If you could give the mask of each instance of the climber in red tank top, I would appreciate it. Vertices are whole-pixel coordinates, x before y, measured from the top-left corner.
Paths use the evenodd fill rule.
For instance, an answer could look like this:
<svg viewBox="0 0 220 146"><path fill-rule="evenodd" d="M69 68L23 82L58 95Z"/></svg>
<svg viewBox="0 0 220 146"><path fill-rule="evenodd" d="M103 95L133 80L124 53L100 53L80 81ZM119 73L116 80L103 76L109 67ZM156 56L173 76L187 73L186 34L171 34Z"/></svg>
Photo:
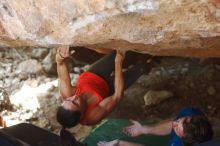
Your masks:
<svg viewBox="0 0 220 146"><path fill-rule="evenodd" d="M76 85L76 90L75 95L79 95L84 93L87 92L91 92L96 98L96 102L87 106L87 108L84 113L84 115L89 115L87 114L93 110L93 109L97 107L99 103L103 100L103 97L108 97L109 95L109 88L107 82L103 79L97 75L91 72L85 72L81 74L78 81Z"/></svg>
<svg viewBox="0 0 220 146"><path fill-rule="evenodd" d="M145 65L136 66L127 70L125 73L122 73L122 65L125 55L125 51L122 50L106 55L92 65L89 70L81 74L75 86L72 87L69 72L67 66L65 62L65 58L69 57L74 51L71 53L68 46L63 46L57 49L56 59L57 65L57 69L59 80L59 88L63 101L62 105L58 108L57 115L57 119L60 124L64 127L69 128L74 126L79 123L86 125L92 125L96 124L101 120L107 116L119 102L123 98L124 89L128 88L132 84L145 72L149 72L151 68L145 64ZM124 78L127 80L124 83ZM114 75L111 73L114 72Z"/></svg>

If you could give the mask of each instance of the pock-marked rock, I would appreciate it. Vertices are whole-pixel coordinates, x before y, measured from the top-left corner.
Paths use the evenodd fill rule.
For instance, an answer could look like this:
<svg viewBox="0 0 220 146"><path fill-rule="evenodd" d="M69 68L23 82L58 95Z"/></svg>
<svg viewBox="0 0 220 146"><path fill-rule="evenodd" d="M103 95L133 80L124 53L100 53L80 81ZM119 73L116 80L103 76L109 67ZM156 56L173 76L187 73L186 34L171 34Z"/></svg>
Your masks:
<svg viewBox="0 0 220 146"><path fill-rule="evenodd" d="M173 93L165 90L151 90L147 92L144 96L144 101L146 106L153 105L157 104L173 96Z"/></svg>
<svg viewBox="0 0 220 146"><path fill-rule="evenodd" d="M16 72L18 73L22 73L35 74L41 73L43 72L43 68L41 64L41 63L34 59L30 59L26 60L20 63L17 68Z"/></svg>
<svg viewBox="0 0 220 146"><path fill-rule="evenodd" d="M50 51L44 59L43 58L42 65L45 72L51 75L53 75L57 73L56 67L56 63L55 58L56 51L55 49L51 49Z"/></svg>

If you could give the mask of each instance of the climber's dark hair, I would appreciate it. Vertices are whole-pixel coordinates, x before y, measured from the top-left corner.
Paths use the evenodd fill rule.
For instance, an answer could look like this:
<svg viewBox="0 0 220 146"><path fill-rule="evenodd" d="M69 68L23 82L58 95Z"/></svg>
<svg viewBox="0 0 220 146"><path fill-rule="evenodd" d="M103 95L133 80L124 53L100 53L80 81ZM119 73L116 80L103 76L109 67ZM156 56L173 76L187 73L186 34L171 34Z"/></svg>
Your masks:
<svg viewBox="0 0 220 146"><path fill-rule="evenodd" d="M56 117L58 122L63 126L67 128L70 128L78 124L80 120L81 114L81 112L79 111L72 111L68 110L61 106L59 106L57 111L57 115Z"/></svg>
<svg viewBox="0 0 220 146"><path fill-rule="evenodd" d="M81 112L79 111L72 111L68 110L61 106L59 106L57 112L57 120L62 126L62 128L60 132L60 142L62 146L86 146L88 145L79 143L71 133L64 128L70 128L78 124L80 120L81 114Z"/></svg>
<svg viewBox="0 0 220 146"><path fill-rule="evenodd" d="M183 125L184 132L186 135L182 138L185 145L191 145L189 146L196 144L211 140L213 136L213 131L212 126L207 117L203 115L199 116L192 116L189 122L184 122Z"/></svg>
<svg viewBox="0 0 220 146"><path fill-rule="evenodd" d="M62 146L87 146L87 144L83 144L77 141L73 135L68 131L64 128L66 127L63 127L60 132L60 142Z"/></svg>

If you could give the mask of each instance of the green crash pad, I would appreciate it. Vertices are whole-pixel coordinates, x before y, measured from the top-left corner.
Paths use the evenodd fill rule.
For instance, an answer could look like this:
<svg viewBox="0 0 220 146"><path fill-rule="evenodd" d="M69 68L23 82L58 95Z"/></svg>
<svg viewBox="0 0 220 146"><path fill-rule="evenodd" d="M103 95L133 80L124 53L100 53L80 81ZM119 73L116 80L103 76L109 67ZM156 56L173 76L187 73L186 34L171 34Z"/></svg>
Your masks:
<svg viewBox="0 0 220 146"><path fill-rule="evenodd" d="M142 144L148 146L167 146L168 144L169 139L169 135L167 136L162 136L148 135L144 135L137 137L130 137L126 135L122 132L122 128L128 126L132 124L129 120L121 119L108 119L106 120L105 120L100 124L94 128L89 136L83 140L83 143L87 143L90 146L97 146L97 142L100 141L110 141L116 139L118 139L133 142ZM148 120L145 120L140 122L143 124L152 124L152 121Z"/></svg>

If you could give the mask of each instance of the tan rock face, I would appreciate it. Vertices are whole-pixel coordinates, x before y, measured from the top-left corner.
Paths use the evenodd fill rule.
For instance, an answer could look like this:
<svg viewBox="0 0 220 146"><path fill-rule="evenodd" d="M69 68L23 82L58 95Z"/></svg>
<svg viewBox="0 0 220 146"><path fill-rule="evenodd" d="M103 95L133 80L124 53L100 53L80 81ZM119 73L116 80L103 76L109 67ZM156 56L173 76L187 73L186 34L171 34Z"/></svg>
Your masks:
<svg viewBox="0 0 220 146"><path fill-rule="evenodd" d="M102 50L119 48L132 50L144 53L148 53L156 55L162 55L202 57L220 57L220 0L64 0L0 0L0 46L16 47L23 46L40 46L45 47L58 46L62 44L68 44L74 46L84 46L93 49L101 49Z"/></svg>

